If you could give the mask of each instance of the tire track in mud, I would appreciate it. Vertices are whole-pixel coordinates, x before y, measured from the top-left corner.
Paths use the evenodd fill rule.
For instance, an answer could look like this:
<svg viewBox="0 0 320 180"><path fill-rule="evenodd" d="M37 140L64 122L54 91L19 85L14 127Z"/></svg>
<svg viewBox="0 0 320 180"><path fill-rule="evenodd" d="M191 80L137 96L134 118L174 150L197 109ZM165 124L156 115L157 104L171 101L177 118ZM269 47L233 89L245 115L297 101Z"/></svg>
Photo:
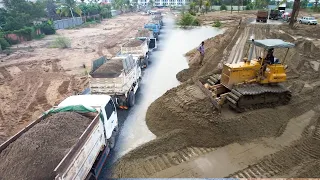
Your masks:
<svg viewBox="0 0 320 180"><path fill-rule="evenodd" d="M251 29L251 27L246 27L242 33L233 47L229 56L227 63L236 63L240 61L241 61L242 55L243 49L244 51L244 46L246 42L249 38L249 33Z"/></svg>
<svg viewBox="0 0 320 180"><path fill-rule="evenodd" d="M1 67L0 68L0 72L4 78L4 79L8 81L8 80L12 80L12 77L9 71L7 70L5 69L7 68Z"/></svg>
<svg viewBox="0 0 320 180"><path fill-rule="evenodd" d="M205 154L211 152L215 150L215 148L190 147L187 147L173 152L150 157L137 164L135 168L136 169L138 170L140 178L144 178L151 177L156 173L174 166L176 166L184 162L190 161L192 159Z"/></svg>
<svg viewBox="0 0 320 180"><path fill-rule="evenodd" d="M312 134L312 137L302 139L298 144L286 147L282 150L265 158L261 161L255 164L251 165L244 169L229 175L227 178L232 178L230 177L239 178L267 178L276 177L303 163L320 159L320 150L319 152L320 144L320 123L318 119L318 123Z"/></svg>
<svg viewBox="0 0 320 180"><path fill-rule="evenodd" d="M38 93L39 90L42 85L43 87L43 82L38 82L39 86L33 85L34 84L30 84L28 85L32 87L29 89L28 87L27 93L19 103L18 110L20 110L24 109L24 110L20 118L19 119L20 122L31 120L29 118L31 117L33 113L35 108L37 105L36 100Z"/></svg>
<svg viewBox="0 0 320 180"><path fill-rule="evenodd" d="M111 41L109 41L109 39L99 44L98 45L98 49L97 54L100 56L104 56L103 51L102 53L104 46L107 49L111 49L115 47L116 46L121 42L118 41L124 38L122 37L126 37L135 27L134 24L136 24L136 22L132 22L127 26L130 28L126 28L126 24L123 25L124 30L122 32L118 33L116 34L118 35L113 36Z"/></svg>

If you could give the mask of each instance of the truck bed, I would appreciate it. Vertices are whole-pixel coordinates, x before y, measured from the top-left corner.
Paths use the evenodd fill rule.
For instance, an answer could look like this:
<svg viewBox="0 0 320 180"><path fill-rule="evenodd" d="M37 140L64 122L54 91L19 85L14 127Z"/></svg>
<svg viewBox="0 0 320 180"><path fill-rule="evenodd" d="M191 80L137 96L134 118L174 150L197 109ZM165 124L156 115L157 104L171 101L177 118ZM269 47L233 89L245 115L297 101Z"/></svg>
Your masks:
<svg viewBox="0 0 320 180"><path fill-rule="evenodd" d="M83 147L87 146L87 139L92 139L91 134L93 133L99 119L99 115L94 112L94 118L91 113L86 115L86 117L74 112L60 112L47 117L43 116L36 120L5 142L0 147L0 159L5 157L6 161L2 160L0 171L2 170L5 172L0 172L1 178L8 179L53 179L61 173L66 171L65 168L70 166L74 161L78 161L77 166L89 164L82 160L89 156L85 151L82 151ZM72 172L78 173L81 172L86 175L87 172L83 172L78 168Z"/></svg>

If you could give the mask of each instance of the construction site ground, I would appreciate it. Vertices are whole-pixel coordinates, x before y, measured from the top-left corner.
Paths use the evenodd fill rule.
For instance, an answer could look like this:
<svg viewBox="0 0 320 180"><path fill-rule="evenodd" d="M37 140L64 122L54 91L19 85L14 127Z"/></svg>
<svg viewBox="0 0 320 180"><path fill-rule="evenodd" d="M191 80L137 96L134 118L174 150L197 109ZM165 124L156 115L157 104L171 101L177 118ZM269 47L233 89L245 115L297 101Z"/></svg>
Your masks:
<svg viewBox="0 0 320 180"><path fill-rule="evenodd" d="M51 35L39 40L35 40L21 43L12 47L10 54L0 54L0 100L0 144L23 128L38 117L42 113L58 103L65 98L74 93L81 92L88 84L86 74L90 69L91 61L103 56L109 57L113 56L120 50L120 46L128 41L129 38L133 38L139 29L143 28L144 23L149 22L150 16L146 16L136 13L128 13L110 19L104 20L99 24L91 25L92 27L58 30L56 35ZM52 43L59 35L68 38L71 43L71 47L66 49L52 48Z"/></svg>
<svg viewBox="0 0 320 180"><path fill-rule="evenodd" d="M319 26L312 26L297 24L293 29L289 28L287 23L251 23L255 15L249 12L245 17L242 13L229 15L215 12L204 16L199 16L203 24L212 24L216 17L224 20L225 34L218 35L205 41L205 54L203 67L198 65L200 56L195 48L186 54L190 67L177 74L177 79L181 81L181 85L168 91L149 106L145 120L149 129L157 138L133 150L124 156L111 167L113 178L156 177L166 178L173 177L185 178L204 177L235 177L239 178L276 177L320 177L320 154L318 150L320 146L320 96L318 92L320 88L319 60L319 43L320 35ZM284 85L292 91L292 99L289 105L259 109L249 109L243 113L237 113L224 106L221 113L215 109L210 100L195 83L196 80L205 81L209 76L221 72L222 64L239 62L246 54L248 47L245 42L251 38L259 39L268 38L276 38L295 43L296 47L290 50L286 59L288 80ZM278 59L284 60L285 50L276 50L275 55ZM259 57L262 51L254 51L254 57ZM237 23L242 18L241 26ZM307 14L301 11L301 15Z"/></svg>

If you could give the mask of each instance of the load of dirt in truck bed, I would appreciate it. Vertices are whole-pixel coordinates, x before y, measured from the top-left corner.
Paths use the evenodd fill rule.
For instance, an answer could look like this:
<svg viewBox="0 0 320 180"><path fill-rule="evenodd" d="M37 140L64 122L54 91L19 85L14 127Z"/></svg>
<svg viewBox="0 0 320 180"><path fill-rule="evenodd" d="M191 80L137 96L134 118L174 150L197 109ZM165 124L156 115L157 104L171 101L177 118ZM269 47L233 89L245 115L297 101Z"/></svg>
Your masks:
<svg viewBox="0 0 320 180"><path fill-rule="evenodd" d="M140 31L139 29L136 35L136 37L149 37L151 33L152 32L147 29L141 29Z"/></svg>
<svg viewBox="0 0 320 180"><path fill-rule="evenodd" d="M139 46L144 42L141 40L137 39L133 39L123 45L123 47L135 47Z"/></svg>
<svg viewBox="0 0 320 180"><path fill-rule="evenodd" d="M97 69L92 73L91 74L92 77L97 78L101 77L106 78L113 78L118 77L121 73L123 69L123 64L122 59L116 58L114 59L108 60L107 62L103 64Z"/></svg>
<svg viewBox="0 0 320 180"><path fill-rule="evenodd" d="M72 146L76 143L78 139L90 123L91 119L74 112L62 112L50 115L46 118L37 124L15 141L12 143L4 150L0 154L0 179L10 180L25 179L39 180L48 179L54 179L54 169L68 152Z"/></svg>

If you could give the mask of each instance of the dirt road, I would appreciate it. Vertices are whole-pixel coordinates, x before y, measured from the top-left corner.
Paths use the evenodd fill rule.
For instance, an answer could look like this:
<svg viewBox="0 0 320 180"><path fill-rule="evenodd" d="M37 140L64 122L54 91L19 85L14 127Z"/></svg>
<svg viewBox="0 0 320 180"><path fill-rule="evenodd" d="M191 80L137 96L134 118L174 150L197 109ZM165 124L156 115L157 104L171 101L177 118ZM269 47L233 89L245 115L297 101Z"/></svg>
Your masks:
<svg viewBox="0 0 320 180"><path fill-rule="evenodd" d="M1 143L24 127L44 112L54 105L56 105L62 100L75 92L81 92L86 87L88 82L85 74L89 71L91 65L91 61L102 56L112 56L120 49L120 45L126 42L128 38L133 38L140 28L143 28L143 24L149 20L150 16L143 16L139 14L125 14L114 18L102 21L102 23L86 28L58 30L57 35L47 36L44 39L27 42L13 46L12 49L13 53L7 56L1 53L0 72L0 108L0 143ZM69 38L71 42L71 48L63 49L51 48L52 42L59 35Z"/></svg>

